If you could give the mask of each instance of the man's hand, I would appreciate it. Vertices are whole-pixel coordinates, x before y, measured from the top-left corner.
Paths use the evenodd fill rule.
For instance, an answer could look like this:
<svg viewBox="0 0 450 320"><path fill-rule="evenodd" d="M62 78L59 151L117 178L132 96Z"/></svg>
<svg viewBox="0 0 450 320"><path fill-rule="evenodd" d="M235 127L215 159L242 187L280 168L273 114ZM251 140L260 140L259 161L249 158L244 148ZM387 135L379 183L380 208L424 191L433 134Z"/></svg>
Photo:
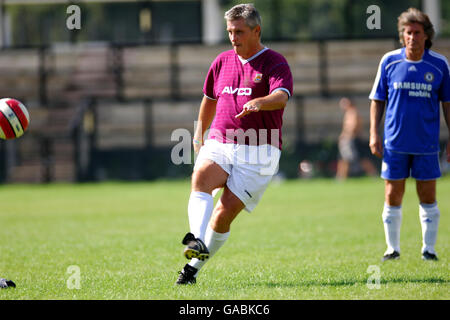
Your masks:
<svg viewBox="0 0 450 320"><path fill-rule="evenodd" d="M377 134L371 134L369 144L370 150L371 148L371 153L379 158L382 158L383 149L381 139L379 135Z"/></svg>
<svg viewBox="0 0 450 320"><path fill-rule="evenodd" d="M248 102L243 106L243 110L239 114L234 117L238 119L239 119L252 112L259 112L261 108L261 104L254 99Z"/></svg>
<svg viewBox="0 0 450 320"><path fill-rule="evenodd" d="M272 111L281 109L285 107L288 100L289 96L287 92L283 90L277 90L272 93L266 96L253 99L244 104L243 109L239 114L234 117L238 119L243 117L247 115L252 112L258 112L262 110L267 111Z"/></svg>

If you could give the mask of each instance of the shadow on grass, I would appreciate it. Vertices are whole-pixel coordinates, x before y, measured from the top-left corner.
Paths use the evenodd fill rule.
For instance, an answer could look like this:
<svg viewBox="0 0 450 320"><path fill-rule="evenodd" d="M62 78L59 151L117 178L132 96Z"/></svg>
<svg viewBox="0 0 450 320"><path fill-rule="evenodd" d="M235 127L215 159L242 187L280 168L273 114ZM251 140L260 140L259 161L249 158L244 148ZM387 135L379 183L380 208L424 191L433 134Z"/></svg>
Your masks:
<svg viewBox="0 0 450 320"><path fill-rule="evenodd" d="M367 284L367 279L363 280L352 280L318 281L314 280L310 281L277 281L266 281L262 282L254 283L255 286L268 287L266 288L295 287L300 287L323 286L335 287L346 286L352 286L357 284L361 284L363 285ZM426 278L420 279L398 278L393 279L380 279L380 284L383 285L395 283L404 284L410 283L421 284L446 284L450 282L449 280L440 278Z"/></svg>

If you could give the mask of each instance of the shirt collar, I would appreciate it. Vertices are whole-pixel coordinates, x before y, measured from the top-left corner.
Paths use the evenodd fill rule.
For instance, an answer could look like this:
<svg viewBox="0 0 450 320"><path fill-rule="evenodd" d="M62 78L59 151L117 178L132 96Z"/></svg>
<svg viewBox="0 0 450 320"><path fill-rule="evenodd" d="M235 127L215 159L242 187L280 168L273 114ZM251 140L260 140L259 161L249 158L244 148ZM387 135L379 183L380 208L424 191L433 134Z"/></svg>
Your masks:
<svg viewBox="0 0 450 320"><path fill-rule="evenodd" d="M421 63L423 60L428 51L428 50L426 47L425 49L421 59L417 61L409 60L406 56L406 47L403 47L403 52L404 60L410 63Z"/></svg>
<svg viewBox="0 0 450 320"><path fill-rule="evenodd" d="M238 55L239 60L240 60L243 65L249 62L254 59L260 55L264 52L268 50L270 48L265 47L258 52L249 58L248 59L244 59L240 56Z"/></svg>

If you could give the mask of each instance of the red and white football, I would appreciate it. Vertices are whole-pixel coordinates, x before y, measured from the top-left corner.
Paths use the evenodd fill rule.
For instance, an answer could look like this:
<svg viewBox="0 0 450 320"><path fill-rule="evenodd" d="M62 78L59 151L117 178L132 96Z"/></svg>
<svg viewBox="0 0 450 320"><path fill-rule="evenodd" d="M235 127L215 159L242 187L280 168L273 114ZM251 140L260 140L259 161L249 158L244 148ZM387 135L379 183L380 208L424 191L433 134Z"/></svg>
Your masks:
<svg viewBox="0 0 450 320"><path fill-rule="evenodd" d="M0 100L0 138L5 140L17 138L23 135L27 129L30 122L29 112L25 106L19 101L15 99L11 98L4 98Z"/></svg>

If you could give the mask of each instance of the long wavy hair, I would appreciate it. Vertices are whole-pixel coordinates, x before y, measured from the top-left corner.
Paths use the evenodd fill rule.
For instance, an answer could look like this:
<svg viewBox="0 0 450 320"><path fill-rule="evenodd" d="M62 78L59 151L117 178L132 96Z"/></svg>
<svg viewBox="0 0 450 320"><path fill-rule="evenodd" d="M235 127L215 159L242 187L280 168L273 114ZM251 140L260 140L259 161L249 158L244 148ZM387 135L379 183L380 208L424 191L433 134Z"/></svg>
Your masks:
<svg viewBox="0 0 450 320"><path fill-rule="evenodd" d="M401 14L398 18L398 22L397 27L398 25L399 38L401 45L405 46L403 39L403 33L406 25L414 23L418 23L422 25L425 33L427 37L425 44L425 48L429 49L432 45L432 40L434 36L435 32L433 25L429 19L428 15L419 10L415 8L410 8Z"/></svg>

